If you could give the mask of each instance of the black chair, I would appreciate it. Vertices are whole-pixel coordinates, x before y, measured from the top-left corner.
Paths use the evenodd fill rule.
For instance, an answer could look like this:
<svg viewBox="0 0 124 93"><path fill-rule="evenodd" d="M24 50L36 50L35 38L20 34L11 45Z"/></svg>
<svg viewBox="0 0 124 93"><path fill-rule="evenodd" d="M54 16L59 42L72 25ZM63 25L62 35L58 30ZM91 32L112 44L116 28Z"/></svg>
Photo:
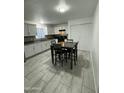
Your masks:
<svg viewBox="0 0 124 93"><path fill-rule="evenodd" d="M70 58L70 54L71 50L69 49L67 50L68 54L69 59ZM67 42L72 43L73 41L73 39L67 39Z"/></svg>
<svg viewBox="0 0 124 93"><path fill-rule="evenodd" d="M55 40L51 40L51 45L56 44L56 41Z"/></svg>
<svg viewBox="0 0 124 93"><path fill-rule="evenodd" d="M75 48L73 49L74 61L76 66L76 62L78 57L78 48L77 50L78 44L80 42L76 42Z"/></svg>
<svg viewBox="0 0 124 93"><path fill-rule="evenodd" d="M71 52L71 49L69 49L67 50L68 56L68 58L74 60L74 64L76 65L78 63L76 63L78 55L78 51L77 47L79 42L77 42L75 46ZM71 57L71 55L72 55L72 56Z"/></svg>
<svg viewBox="0 0 124 93"><path fill-rule="evenodd" d="M53 44L53 47L55 59L55 66L57 62L60 62L62 65L63 67L64 56L65 52L63 52L63 49L62 49L60 44Z"/></svg>
<svg viewBox="0 0 124 93"><path fill-rule="evenodd" d="M73 42L73 39L67 39L67 42Z"/></svg>
<svg viewBox="0 0 124 93"><path fill-rule="evenodd" d="M71 51L70 49L67 49L67 55L70 59L70 55ZM73 41L73 39L67 39L67 42L72 43Z"/></svg>

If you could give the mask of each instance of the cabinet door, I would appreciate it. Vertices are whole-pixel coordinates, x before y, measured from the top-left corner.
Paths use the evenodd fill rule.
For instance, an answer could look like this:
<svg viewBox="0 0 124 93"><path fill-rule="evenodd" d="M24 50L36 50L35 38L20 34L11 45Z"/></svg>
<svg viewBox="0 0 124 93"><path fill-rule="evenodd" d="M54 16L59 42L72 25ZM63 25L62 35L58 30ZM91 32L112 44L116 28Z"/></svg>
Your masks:
<svg viewBox="0 0 124 93"><path fill-rule="evenodd" d="M43 42L40 43L40 49L42 53L43 50Z"/></svg>
<svg viewBox="0 0 124 93"><path fill-rule="evenodd" d="M35 48L34 52L35 50L35 54L42 52L41 51L41 44L40 43L36 43L35 45L34 43Z"/></svg>
<svg viewBox="0 0 124 93"><path fill-rule="evenodd" d="M43 51L46 50L46 44L44 40L42 43L42 47Z"/></svg>
<svg viewBox="0 0 124 93"><path fill-rule="evenodd" d="M26 58L31 56L34 55L34 48L33 44L29 45L24 46L25 56Z"/></svg>
<svg viewBox="0 0 124 93"><path fill-rule="evenodd" d="M45 42L47 43L47 49L51 48L50 47L50 41Z"/></svg>
<svg viewBox="0 0 124 93"><path fill-rule="evenodd" d="M46 40L45 45L45 50L48 49L48 42Z"/></svg>
<svg viewBox="0 0 124 93"><path fill-rule="evenodd" d="M37 28L36 30L36 25L28 24L29 34L30 35L36 35L36 34Z"/></svg>
<svg viewBox="0 0 124 93"><path fill-rule="evenodd" d="M27 24L24 24L24 34L25 36L29 35L28 28Z"/></svg>

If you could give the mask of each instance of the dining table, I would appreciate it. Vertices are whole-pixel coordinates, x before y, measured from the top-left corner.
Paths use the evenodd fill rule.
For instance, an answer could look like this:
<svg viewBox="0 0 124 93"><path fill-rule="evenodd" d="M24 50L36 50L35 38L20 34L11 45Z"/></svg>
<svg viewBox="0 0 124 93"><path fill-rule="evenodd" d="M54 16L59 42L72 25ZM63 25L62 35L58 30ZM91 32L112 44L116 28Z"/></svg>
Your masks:
<svg viewBox="0 0 124 93"><path fill-rule="evenodd" d="M67 49L71 50L70 56L71 56L70 68L73 69L73 61L72 56L73 50L75 47L77 42L59 42L55 44L60 44L62 49L64 49L69 50ZM55 60L54 59L54 51L51 45L51 55L53 65Z"/></svg>

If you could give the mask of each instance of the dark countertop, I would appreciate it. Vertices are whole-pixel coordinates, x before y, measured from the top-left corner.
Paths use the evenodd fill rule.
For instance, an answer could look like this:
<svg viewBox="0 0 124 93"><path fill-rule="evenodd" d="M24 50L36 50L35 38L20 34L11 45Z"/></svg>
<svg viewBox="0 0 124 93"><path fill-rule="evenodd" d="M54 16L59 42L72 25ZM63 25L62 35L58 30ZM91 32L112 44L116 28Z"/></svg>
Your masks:
<svg viewBox="0 0 124 93"><path fill-rule="evenodd" d="M67 39L68 34L62 34L64 35L58 34L51 34L44 36L47 38L44 38L36 39L35 36L24 36L25 41L24 39L24 45L27 45L35 43L42 42L54 39L58 39L58 41L62 40L64 40L62 39L66 37Z"/></svg>
<svg viewBox="0 0 124 93"><path fill-rule="evenodd" d="M44 38L40 39L36 39L33 41L28 42L24 42L24 45L29 45L30 44L42 42L50 40L53 40L51 39Z"/></svg>

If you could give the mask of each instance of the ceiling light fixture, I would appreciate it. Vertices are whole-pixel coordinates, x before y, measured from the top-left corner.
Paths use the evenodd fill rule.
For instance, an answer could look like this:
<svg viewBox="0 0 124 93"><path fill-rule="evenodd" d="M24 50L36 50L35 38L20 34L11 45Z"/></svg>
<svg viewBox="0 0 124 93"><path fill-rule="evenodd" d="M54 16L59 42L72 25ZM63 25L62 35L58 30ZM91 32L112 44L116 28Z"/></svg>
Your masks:
<svg viewBox="0 0 124 93"><path fill-rule="evenodd" d="M40 24L44 24L44 21L42 20L41 19Z"/></svg>
<svg viewBox="0 0 124 93"><path fill-rule="evenodd" d="M54 8L58 11L58 12L63 13L69 10L70 9L69 5L66 4L65 0L60 0L59 5Z"/></svg>
<svg viewBox="0 0 124 93"><path fill-rule="evenodd" d="M63 13L67 10L66 9L61 7L62 8L58 8L58 11L62 13Z"/></svg>

